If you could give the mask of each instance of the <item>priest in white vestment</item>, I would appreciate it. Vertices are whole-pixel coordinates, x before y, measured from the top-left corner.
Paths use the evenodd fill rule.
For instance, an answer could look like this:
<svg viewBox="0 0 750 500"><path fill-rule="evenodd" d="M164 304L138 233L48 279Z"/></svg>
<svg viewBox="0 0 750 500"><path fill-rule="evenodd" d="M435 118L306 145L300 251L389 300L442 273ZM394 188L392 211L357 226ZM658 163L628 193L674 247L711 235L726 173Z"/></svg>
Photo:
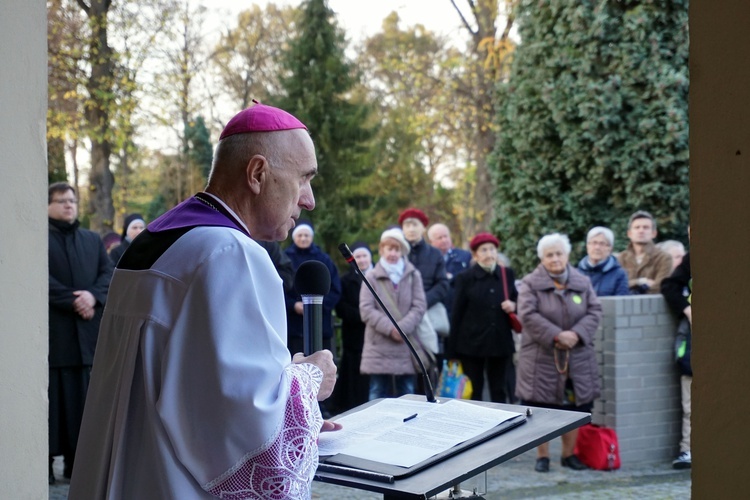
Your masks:
<svg viewBox="0 0 750 500"><path fill-rule="evenodd" d="M310 499L310 487L318 462L317 440L320 430L335 430L337 426L322 419L317 404L331 394L336 372L329 350L290 359L286 346L286 316L281 280L265 250L251 239L283 240L303 209L312 210L315 204L309 180L318 172L313 145L304 125L283 110L258 104L236 115L223 131L206 191L195 195L151 223L132 243L115 269L97 347L69 495L69 499L197 499L201 498L254 499Z"/></svg>

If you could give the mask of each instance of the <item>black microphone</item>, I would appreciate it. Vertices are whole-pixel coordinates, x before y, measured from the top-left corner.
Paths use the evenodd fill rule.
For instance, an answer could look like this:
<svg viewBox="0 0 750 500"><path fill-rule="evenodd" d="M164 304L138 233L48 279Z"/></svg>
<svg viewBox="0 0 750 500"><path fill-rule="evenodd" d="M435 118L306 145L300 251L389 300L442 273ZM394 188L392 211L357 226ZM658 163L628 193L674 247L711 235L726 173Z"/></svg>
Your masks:
<svg viewBox="0 0 750 500"><path fill-rule="evenodd" d="M303 304L303 345L304 355L308 356L315 352L322 350L322 310L323 296L330 291L331 281L330 273L327 267L320 261L311 260L302 263L296 271L294 282L294 289L301 295Z"/></svg>
<svg viewBox="0 0 750 500"><path fill-rule="evenodd" d="M411 352L412 356L416 359L421 370L424 384L426 398L428 402L436 403L437 401L435 397L433 388L426 369L421 359L417 353L412 343L402 330L362 272L357 265L353 255L349 247L345 243L341 243L338 248L344 258L352 267L356 273L362 277L364 283L372 294L400 335L405 342Z"/></svg>

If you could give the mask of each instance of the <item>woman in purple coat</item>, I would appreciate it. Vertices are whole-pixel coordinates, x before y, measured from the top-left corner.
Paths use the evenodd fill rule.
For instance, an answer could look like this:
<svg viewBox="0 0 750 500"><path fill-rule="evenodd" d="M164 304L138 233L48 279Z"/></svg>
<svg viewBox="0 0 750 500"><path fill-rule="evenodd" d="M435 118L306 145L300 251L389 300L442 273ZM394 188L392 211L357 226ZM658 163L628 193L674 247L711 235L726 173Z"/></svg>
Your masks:
<svg viewBox="0 0 750 500"><path fill-rule="evenodd" d="M523 328L522 343L518 360L516 393L525 405L585 412L591 412L594 400L600 395L599 373L593 341L601 318L601 306L589 279L568 263L571 246L567 236L555 233L542 237L537 246L537 253L541 261L540 265L523 279L519 288L518 309ZM574 453L577 429L563 434L561 465L577 471L587 468ZM537 447L536 472L549 472L549 442Z"/></svg>

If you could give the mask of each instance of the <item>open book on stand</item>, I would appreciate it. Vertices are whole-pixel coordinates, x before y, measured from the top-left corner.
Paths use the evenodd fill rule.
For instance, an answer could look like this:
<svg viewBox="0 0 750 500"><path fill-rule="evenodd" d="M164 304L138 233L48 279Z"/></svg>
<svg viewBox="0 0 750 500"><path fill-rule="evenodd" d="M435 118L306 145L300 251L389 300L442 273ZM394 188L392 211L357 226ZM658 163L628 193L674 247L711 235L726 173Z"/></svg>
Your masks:
<svg viewBox="0 0 750 500"><path fill-rule="evenodd" d="M321 464L332 464L355 469L387 474L397 478L405 477L524 423L527 417L523 414L493 408L491 403L443 398L439 403L432 403L410 396L396 399L381 399L370 402L346 413L334 420L343 424L343 429L336 432L321 433L319 441L320 459Z"/></svg>

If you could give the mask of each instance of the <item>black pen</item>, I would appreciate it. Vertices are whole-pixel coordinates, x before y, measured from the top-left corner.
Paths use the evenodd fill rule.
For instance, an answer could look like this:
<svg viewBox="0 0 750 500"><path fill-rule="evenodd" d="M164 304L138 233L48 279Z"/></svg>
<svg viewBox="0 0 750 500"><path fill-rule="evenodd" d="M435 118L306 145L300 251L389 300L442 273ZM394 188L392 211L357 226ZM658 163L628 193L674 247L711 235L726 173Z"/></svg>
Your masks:
<svg viewBox="0 0 750 500"><path fill-rule="evenodd" d="M409 416L403 419L403 422L406 422L413 419L417 417L419 415L416 413L414 414Z"/></svg>
<svg viewBox="0 0 750 500"><path fill-rule="evenodd" d="M359 469L328 464L320 463L317 468L317 472L324 472L338 474L374 481L393 484L396 478L393 475L385 474Z"/></svg>

